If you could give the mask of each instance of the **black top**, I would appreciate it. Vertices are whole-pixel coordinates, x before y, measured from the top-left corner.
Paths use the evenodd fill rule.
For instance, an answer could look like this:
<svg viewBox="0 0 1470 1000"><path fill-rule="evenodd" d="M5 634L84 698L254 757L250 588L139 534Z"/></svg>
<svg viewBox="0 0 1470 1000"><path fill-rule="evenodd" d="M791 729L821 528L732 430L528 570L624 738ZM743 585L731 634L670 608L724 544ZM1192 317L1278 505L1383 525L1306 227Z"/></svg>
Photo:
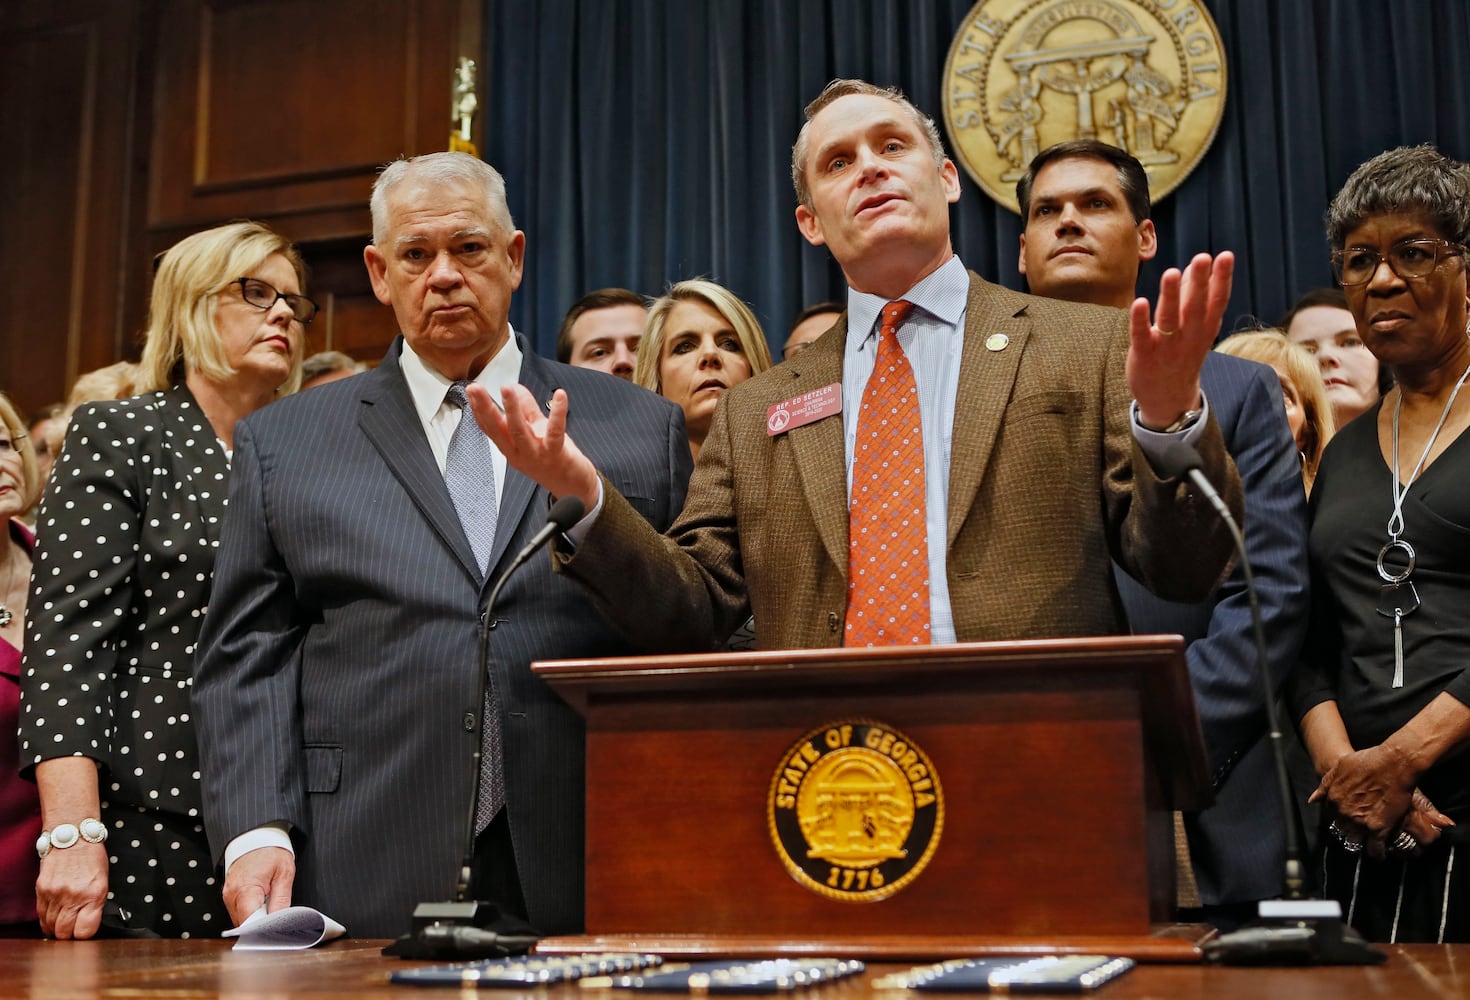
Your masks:
<svg viewBox="0 0 1470 1000"><path fill-rule="evenodd" d="M1293 696L1299 717L1316 704L1335 697L1353 746L1360 749L1380 744L1443 691L1470 705L1470 494L1470 434L1463 433L1414 481L1403 504L1403 537L1418 556L1411 578L1421 606L1403 618L1404 687L1392 688L1395 660L1393 617L1379 612L1396 605L1384 601L1375 565L1379 551L1388 540L1387 525L1392 512L1391 471L1380 450L1376 431L1380 404L1340 430L1325 452L1311 498L1310 553L1314 606L1308 640ZM1442 760L1419 784L1436 806L1456 819L1470 818L1470 777L1460 760ZM1400 455L1400 474L1405 475L1419 455Z"/></svg>

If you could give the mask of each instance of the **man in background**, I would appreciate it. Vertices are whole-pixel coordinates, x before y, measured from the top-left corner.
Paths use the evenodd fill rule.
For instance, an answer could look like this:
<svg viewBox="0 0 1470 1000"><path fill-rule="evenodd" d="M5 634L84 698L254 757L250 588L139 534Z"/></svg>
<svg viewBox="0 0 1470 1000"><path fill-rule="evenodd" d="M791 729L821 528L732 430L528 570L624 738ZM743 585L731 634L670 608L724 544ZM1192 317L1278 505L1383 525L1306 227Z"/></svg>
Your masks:
<svg viewBox="0 0 1470 1000"><path fill-rule="evenodd" d="M1205 918L1229 924L1255 918L1255 902L1281 893L1284 858L1283 820L1269 745L1263 695L1243 574L1238 565L1212 599L1191 605L1158 599L1115 564L1115 574L1134 633L1181 633L1188 643L1187 660L1211 765L1217 803L1200 813L1185 815L1193 872ZM1128 308L1134 300L1139 266L1158 252L1146 172L1140 162L1122 149L1094 140L1074 140L1040 152L1016 186L1023 219L1019 267L1034 294L1062 300ZM1304 492L1299 459L1286 419L1277 378L1268 367L1212 352L1205 357L1199 380L1240 476L1245 498L1244 535L1258 593L1267 653L1279 687L1293 668L1305 633L1308 596Z"/></svg>
<svg viewBox="0 0 1470 1000"><path fill-rule="evenodd" d="M557 340L556 351L558 362L603 371L629 381L633 379L637 353L647 315L645 300L635 292L624 288L603 288L588 293L575 302L564 317Z"/></svg>
<svg viewBox="0 0 1470 1000"><path fill-rule="evenodd" d="M846 308L843 304L832 301L825 301L808 306L799 313L793 323L782 349L782 360L789 360L834 326Z"/></svg>
<svg viewBox="0 0 1470 1000"><path fill-rule="evenodd" d="M354 376L368 370L366 365L339 351L323 351L306 358L303 364L301 389L307 389Z"/></svg>

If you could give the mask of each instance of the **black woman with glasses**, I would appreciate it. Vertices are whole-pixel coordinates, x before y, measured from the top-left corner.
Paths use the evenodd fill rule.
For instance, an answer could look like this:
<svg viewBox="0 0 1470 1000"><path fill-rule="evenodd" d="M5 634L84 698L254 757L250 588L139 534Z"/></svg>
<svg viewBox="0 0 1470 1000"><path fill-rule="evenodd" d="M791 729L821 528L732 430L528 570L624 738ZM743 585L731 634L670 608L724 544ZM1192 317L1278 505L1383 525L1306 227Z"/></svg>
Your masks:
<svg viewBox="0 0 1470 1000"><path fill-rule="evenodd" d="M237 222L190 236L164 253L156 270L136 397L84 405L73 416L39 511L21 683L21 766L38 784L42 808L37 910L43 932L59 939L145 933L174 937L216 936L230 927L204 831L191 700L193 651L206 609L226 502L235 423L299 385L305 330L318 308L303 292L304 264L289 242L258 223Z"/></svg>
<svg viewBox="0 0 1470 1000"><path fill-rule="evenodd" d="M1333 265L1362 339L1397 383L1370 411L1337 432L1324 454L1310 500L1313 612L1303 668L1296 675L1293 698L1307 747L1321 779L1312 799L1323 802L1330 826L1323 840L1322 889L1341 902L1349 922L1371 940L1401 942L1470 941L1470 658L1470 372L1466 242L1470 240L1470 169L1427 146L1393 149L1360 165L1335 197L1326 216Z"/></svg>

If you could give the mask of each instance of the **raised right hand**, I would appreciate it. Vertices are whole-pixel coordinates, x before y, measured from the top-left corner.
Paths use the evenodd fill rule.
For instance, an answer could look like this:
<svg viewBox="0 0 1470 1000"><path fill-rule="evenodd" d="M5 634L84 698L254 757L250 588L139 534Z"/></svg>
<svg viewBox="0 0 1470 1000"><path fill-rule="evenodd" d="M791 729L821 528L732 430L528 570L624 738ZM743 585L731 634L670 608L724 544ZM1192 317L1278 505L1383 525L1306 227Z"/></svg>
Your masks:
<svg viewBox="0 0 1470 1000"><path fill-rule="evenodd" d="M588 512L594 510L600 495L597 469L566 434L566 419L569 403L565 390L557 389L553 395L547 414L543 414L529 391L522 385L507 385L502 392L503 409L494 402L487 389L472 383L466 391L471 407L481 428L506 458L509 465L546 489L555 498L578 495Z"/></svg>

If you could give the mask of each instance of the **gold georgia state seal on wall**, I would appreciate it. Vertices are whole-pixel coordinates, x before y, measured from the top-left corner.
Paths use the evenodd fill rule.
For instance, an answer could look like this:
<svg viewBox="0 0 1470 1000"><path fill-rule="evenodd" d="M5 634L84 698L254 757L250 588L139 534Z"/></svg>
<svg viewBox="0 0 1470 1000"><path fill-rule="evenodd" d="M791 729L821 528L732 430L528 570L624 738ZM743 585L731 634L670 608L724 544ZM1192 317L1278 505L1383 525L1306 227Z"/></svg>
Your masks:
<svg viewBox="0 0 1470 1000"><path fill-rule="evenodd" d="M1037 153L1051 145L1075 138L1097 139L1128 150L1146 166L1155 202L1174 190L1196 166L1213 141L1224 113L1227 63L1218 29L1201 0L981 0L966 16L952 42L942 82L943 116L955 157L988 195L1016 212L1015 184Z"/></svg>
<svg viewBox="0 0 1470 1000"><path fill-rule="evenodd" d="M768 801L769 827L776 850L789 873L802 885L829 898L854 902L876 902L895 894L919 876L937 848L943 826L944 804L938 777L926 754L902 733L889 726L869 720L845 720L814 729L794 744L779 764L772 779Z"/></svg>

